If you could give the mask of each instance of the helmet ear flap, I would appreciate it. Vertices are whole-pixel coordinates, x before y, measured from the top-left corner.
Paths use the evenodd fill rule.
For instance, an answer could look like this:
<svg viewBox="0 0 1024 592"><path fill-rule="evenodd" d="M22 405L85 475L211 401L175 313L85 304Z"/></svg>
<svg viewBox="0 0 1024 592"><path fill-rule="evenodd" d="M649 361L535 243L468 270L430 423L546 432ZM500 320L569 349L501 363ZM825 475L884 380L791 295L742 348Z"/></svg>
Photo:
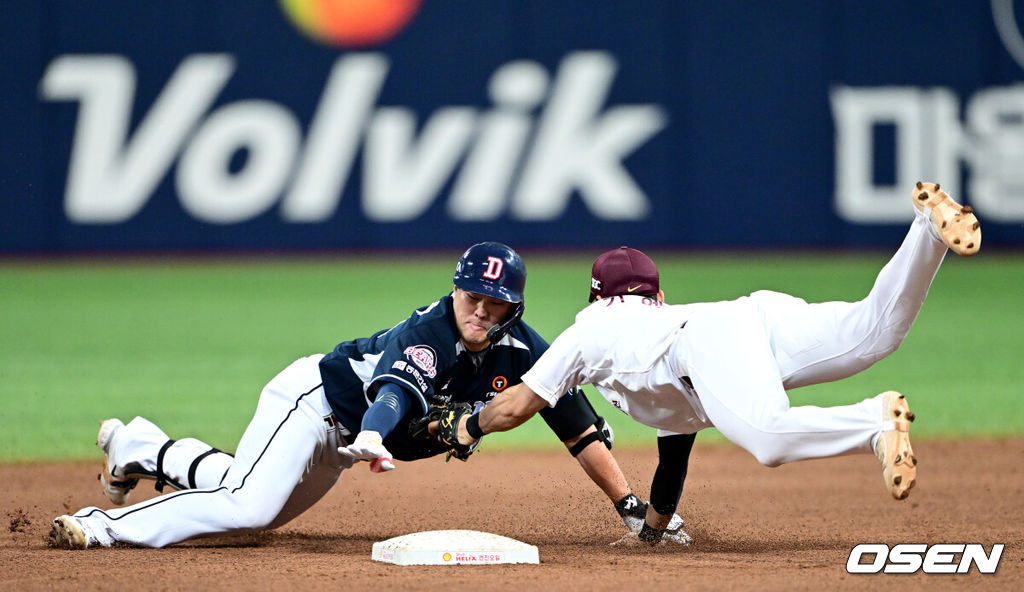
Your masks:
<svg viewBox="0 0 1024 592"><path fill-rule="evenodd" d="M490 328L487 333L487 337L491 344L496 344L502 340L509 331L523 316L525 309L525 304L521 301L515 308L509 318L499 325L495 325Z"/></svg>

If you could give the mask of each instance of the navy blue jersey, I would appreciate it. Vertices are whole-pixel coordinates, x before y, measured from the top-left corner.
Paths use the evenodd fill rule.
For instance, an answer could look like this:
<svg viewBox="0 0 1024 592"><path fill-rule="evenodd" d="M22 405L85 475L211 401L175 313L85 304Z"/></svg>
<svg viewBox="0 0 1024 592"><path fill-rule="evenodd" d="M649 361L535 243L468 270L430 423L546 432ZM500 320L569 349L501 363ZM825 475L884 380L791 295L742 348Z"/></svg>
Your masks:
<svg viewBox="0 0 1024 592"><path fill-rule="evenodd" d="M444 405L451 402L486 403L504 389L521 382L521 377L548 348L548 344L524 322L518 322L501 341L478 353L467 351L459 338L450 295L418 310L398 325L369 337L341 343L319 363L327 399L338 421L354 435L359 431L363 416L383 383L394 383L415 396L419 403L384 440L384 444L397 460L410 460L435 455L447 449L438 443L410 438L408 434L408 423L424 415L430 406ZM577 397L583 399L582 392L565 397L554 409L544 409L541 413L563 441L577 435L597 419L587 401L572 401Z"/></svg>

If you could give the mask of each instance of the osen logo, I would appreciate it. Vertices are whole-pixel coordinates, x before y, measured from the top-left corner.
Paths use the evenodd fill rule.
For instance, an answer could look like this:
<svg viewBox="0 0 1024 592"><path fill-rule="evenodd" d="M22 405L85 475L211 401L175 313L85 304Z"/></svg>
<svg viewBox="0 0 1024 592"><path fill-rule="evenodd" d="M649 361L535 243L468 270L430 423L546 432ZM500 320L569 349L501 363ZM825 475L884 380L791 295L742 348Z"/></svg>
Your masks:
<svg viewBox="0 0 1024 592"><path fill-rule="evenodd" d="M973 563L978 572L984 574L994 574L996 570L1005 544L994 544L987 554L982 544L940 544L906 543L894 545L891 549L885 544L859 544L851 550L846 567L848 574L873 574L881 572L895 574L907 574L922 571L929 574L961 574L968 573Z"/></svg>

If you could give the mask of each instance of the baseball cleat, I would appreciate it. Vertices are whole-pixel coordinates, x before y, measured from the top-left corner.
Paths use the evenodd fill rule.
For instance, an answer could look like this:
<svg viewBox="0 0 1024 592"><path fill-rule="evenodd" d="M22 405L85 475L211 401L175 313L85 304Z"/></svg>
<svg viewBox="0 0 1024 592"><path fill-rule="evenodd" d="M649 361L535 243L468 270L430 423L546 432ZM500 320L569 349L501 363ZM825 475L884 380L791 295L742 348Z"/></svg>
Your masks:
<svg viewBox="0 0 1024 592"><path fill-rule="evenodd" d="M116 505L123 505L132 489L138 484L139 479L126 477L120 478L116 477L117 468L111 454L112 442L117 432L125 426L122 421L116 418L112 418L101 422L97 438L97 445L104 453L105 457L104 461L103 472L99 475L99 479L106 495L110 501Z"/></svg>
<svg viewBox="0 0 1024 592"><path fill-rule="evenodd" d="M68 549L84 549L98 545L97 541L88 535L85 528L79 519L73 516L67 515L62 515L53 520L50 535L50 544L56 547Z"/></svg>
<svg viewBox="0 0 1024 592"><path fill-rule="evenodd" d="M942 191L939 184L918 182L912 193L914 206L929 218L937 235L954 252L962 256L971 256L979 251L981 243L981 235L980 224L970 206L962 206L953 200L946 192Z"/></svg>
<svg viewBox="0 0 1024 592"><path fill-rule="evenodd" d="M637 533L633 532L628 532L619 539L608 544L613 547L634 548L650 548L654 546L666 546L671 543L687 546L691 545L693 541L692 537L680 528L674 532L666 531L661 540L653 544L646 542L640 540Z"/></svg>
<svg viewBox="0 0 1024 592"><path fill-rule="evenodd" d="M914 455L909 438L909 423L914 421L915 415L911 412L904 396L896 391L888 391L882 394L883 408L883 421L893 421L894 429L881 432L875 446L875 453L881 462L885 484L894 498L900 500L905 499L916 483L916 466L918 461Z"/></svg>

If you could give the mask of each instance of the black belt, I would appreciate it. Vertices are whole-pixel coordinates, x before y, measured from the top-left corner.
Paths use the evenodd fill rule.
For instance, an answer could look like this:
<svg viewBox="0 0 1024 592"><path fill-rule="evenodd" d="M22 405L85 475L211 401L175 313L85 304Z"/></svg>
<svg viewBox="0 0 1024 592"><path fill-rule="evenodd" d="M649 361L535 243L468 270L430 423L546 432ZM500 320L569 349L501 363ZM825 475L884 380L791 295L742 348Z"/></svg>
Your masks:
<svg viewBox="0 0 1024 592"><path fill-rule="evenodd" d="M346 438L346 439L352 436L352 432L338 421L334 413L333 412L323 418L325 423L328 427L328 429L332 429L337 428L342 436Z"/></svg>

